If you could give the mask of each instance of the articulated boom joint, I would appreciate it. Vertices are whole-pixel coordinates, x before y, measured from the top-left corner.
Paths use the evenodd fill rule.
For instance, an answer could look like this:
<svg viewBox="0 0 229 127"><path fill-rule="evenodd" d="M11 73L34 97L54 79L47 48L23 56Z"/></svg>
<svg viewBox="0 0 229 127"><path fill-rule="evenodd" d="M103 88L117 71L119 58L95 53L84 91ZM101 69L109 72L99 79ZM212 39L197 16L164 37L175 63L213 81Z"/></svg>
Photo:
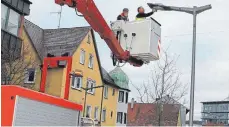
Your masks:
<svg viewBox="0 0 229 127"><path fill-rule="evenodd" d="M70 7L76 7L76 1L74 0L55 0L55 3L61 6L65 5L65 4L69 6Z"/></svg>

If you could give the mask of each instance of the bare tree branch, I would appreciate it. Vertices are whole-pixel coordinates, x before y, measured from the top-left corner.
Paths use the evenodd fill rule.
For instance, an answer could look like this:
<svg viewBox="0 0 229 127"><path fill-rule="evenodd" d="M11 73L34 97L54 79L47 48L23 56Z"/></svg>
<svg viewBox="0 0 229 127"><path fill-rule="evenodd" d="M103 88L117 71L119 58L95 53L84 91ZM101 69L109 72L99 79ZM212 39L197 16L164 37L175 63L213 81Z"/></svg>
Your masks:
<svg viewBox="0 0 229 127"><path fill-rule="evenodd" d="M35 60L34 55L33 57L29 46L30 45L22 45L21 48L18 48L17 44L13 44L9 45L8 43L4 42L2 43L1 44L1 48L2 52L1 57L1 65L2 63L1 70L2 68L1 75L2 85L6 85L4 84L11 85L18 85L26 87L28 87L27 86L31 88L35 85L29 85L24 83L25 78L28 78L28 74L26 74L26 69L31 68L35 68L35 69L39 67L37 63L38 61ZM23 40L22 41L23 43Z"/></svg>
<svg viewBox="0 0 229 127"><path fill-rule="evenodd" d="M147 85L144 82L141 87L137 87L136 85L133 85L134 87L138 92L140 102L144 103L155 102L157 98L161 99L166 96L169 95L169 97L173 99L171 100L166 100L162 103L176 103L180 101L187 93L187 91L186 84L184 84L180 81L181 75L176 68L176 60L177 62L179 56L174 56L172 57L168 55L168 49L164 50L162 50L163 54L162 58L160 58L159 62L157 62L155 66L152 67L151 74L149 77L149 81Z"/></svg>

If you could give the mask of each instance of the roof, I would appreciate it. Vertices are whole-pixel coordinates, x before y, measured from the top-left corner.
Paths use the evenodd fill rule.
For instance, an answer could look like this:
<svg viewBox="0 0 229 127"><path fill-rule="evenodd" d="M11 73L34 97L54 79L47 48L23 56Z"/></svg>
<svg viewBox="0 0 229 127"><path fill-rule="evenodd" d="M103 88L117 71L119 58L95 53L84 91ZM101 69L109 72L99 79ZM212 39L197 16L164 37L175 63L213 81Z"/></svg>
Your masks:
<svg viewBox="0 0 229 127"><path fill-rule="evenodd" d="M180 103L168 95L164 96L160 99L159 99L152 103L156 103L159 102L165 104L180 104Z"/></svg>
<svg viewBox="0 0 229 127"><path fill-rule="evenodd" d="M153 101L154 104L158 103L165 104L178 104L186 108L186 113L190 112L189 111L189 109L185 106L174 99L171 97L171 96L167 95L163 97L162 98L157 100L154 102Z"/></svg>
<svg viewBox="0 0 229 127"><path fill-rule="evenodd" d="M129 85L129 79L125 72L119 67L116 67L116 68L109 72L109 74L117 85L122 89L130 91L129 88L128 83Z"/></svg>
<svg viewBox="0 0 229 127"><path fill-rule="evenodd" d="M50 29L43 29L29 21L25 19L24 27L30 38L34 46L37 51L40 58L43 59L47 54L48 53L52 54L56 56L61 56L62 53L68 52L70 56L71 55L74 55L73 54L79 45L91 29L90 27L76 27L70 28Z"/></svg>
<svg viewBox="0 0 229 127"><path fill-rule="evenodd" d="M52 54L56 56L60 56L62 53L69 52L69 55L73 55L73 54L78 47L89 31L92 31L92 36L93 42L96 42L95 39L94 33L91 27L76 27L70 28L50 29L43 29L28 20L25 19L24 27L26 32L29 36L30 39L40 58L42 60L47 54L48 53ZM105 69L101 67L101 64L98 51L97 45L98 44L94 43L95 49L96 54L98 58L98 62L101 75L103 81L108 85L110 85L114 87L120 88L113 80Z"/></svg>
<svg viewBox="0 0 229 127"><path fill-rule="evenodd" d="M32 2L28 0L23 0L26 2L30 4L32 4Z"/></svg>
<svg viewBox="0 0 229 127"><path fill-rule="evenodd" d="M131 105L129 102L128 106L127 117L127 126L157 126L159 125L158 120L158 116L157 109L158 109L156 104L148 103L134 103L133 109L132 110ZM177 126L179 112L180 106L179 104L163 104L163 111L161 115L161 120L163 124L162 126Z"/></svg>
<svg viewBox="0 0 229 127"><path fill-rule="evenodd" d="M229 105L229 101L225 100L226 101L214 101L202 102L200 103L207 104L219 104L220 102L220 104L224 103L228 103Z"/></svg>
<svg viewBox="0 0 229 127"><path fill-rule="evenodd" d="M120 88L118 85L116 85L114 81L106 70L102 67L101 66L102 74L102 75L104 83L111 85L115 87Z"/></svg>

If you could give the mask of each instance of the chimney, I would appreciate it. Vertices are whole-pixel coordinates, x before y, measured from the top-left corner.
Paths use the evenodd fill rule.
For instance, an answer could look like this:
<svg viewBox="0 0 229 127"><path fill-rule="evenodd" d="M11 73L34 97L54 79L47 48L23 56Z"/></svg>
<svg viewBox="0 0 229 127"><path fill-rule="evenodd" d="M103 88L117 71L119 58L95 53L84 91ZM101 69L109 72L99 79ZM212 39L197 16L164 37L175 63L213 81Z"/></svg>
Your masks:
<svg viewBox="0 0 229 127"><path fill-rule="evenodd" d="M133 109L134 105L134 98L132 98L131 101L131 109Z"/></svg>

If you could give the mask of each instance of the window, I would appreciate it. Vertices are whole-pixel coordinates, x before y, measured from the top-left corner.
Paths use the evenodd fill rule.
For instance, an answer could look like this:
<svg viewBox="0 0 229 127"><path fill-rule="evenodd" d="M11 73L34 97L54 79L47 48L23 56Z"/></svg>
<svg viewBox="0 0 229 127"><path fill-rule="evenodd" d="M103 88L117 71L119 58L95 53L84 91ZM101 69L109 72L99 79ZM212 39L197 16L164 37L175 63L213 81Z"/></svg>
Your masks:
<svg viewBox="0 0 229 127"><path fill-rule="evenodd" d="M1 9L2 7L1 12L2 10L1 15L2 15L1 18L2 23L1 24L2 29L4 29L9 32L15 35L17 35L18 34L19 22L20 15L18 13L4 5L5 4L1 4Z"/></svg>
<svg viewBox="0 0 229 127"><path fill-rule="evenodd" d="M94 119L98 120L98 116L99 110L98 112L99 108L97 107L95 107L94 115Z"/></svg>
<svg viewBox="0 0 229 127"><path fill-rule="evenodd" d="M9 17L8 22L7 30L11 33L15 35L19 34L18 33L19 23L19 14L13 10L10 9L10 13Z"/></svg>
<svg viewBox="0 0 229 127"><path fill-rule="evenodd" d="M77 76L73 76L72 79L72 88L79 89L81 89L82 85L82 77Z"/></svg>
<svg viewBox="0 0 229 127"><path fill-rule="evenodd" d="M111 111L111 119L113 116L113 111Z"/></svg>
<svg viewBox="0 0 229 127"><path fill-rule="evenodd" d="M24 83L34 83L35 81L35 68L28 68L30 69L26 69L25 76Z"/></svg>
<svg viewBox="0 0 229 127"><path fill-rule="evenodd" d="M102 121L104 122L106 119L106 109L103 109L102 112Z"/></svg>
<svg viewBox="0 0 229 127"><path fill-rule="evenodd" d="M91 106L87 106L86 109L86 117L89 118L91 117Z"/></svg>
<svg viewBox="0 0 229 127"><path fill-rule="evenodd" d="M85 52L82 48L80 54L80 63L83 64L85 63Z"/></svg>
<svg viewBox="0 0 229 127"><path fill-rule="evenodd" d="M96 86L95 81L94 81L90 79L88 79L87 84L87 88L92 88L88 90L88 93L94 94L95 89L92 87L95 87Z"/></svg>
<svg viewBox="0 0 229 127"><path fill-rule="evenodd" d="M124 102L124 91L119 91L119 95L118 102Z"/></svg>
<svg viewBox="0 0 229 127"><path fill-rule="evenodd" d="M208 110L208 106L206 106L205 105L204 110Z"/></svg>
<svg viewBox="0 0 229 127"><path fill-rule="evenodd" d="M108 96L108 86L105 86L104 89L104 98L106 98L107 100Z"/></svg>
<svg viewBox="0 0 229 127"><path fill-rule="evenodd" d="M5 29L6 25L6 21L8 9L8 7L3 4L1 4L1 28L4 29Z"/></svg>
<svg viewBox="0 0 229 127"><path fill-rule="evenodd" d="M91 37L89 33L88 38L87 44L88 43L89 45L91 41Z"/></svg>
<svg viewBox="0 0 229 127"><path fill-rule="evenodd" d="M126 103L128 103L128 92L126 92Z"/></svg>
<svg viewBox="0 0 229 127"><path fill-rule="evenodd" d="M117 115L117 123L121 123L122 125L122 117L123 113L122 112L118 112Z"/></svg>
<svg viewBox="0 0 229 127"><path fill-rule="evenodd" d="M124 114L124 124L128 123L127 122L127 117L126 119L127 116L125 112Z"/></svg>
<svg viewBox="0 0 229 127"><path fill-rule="evenodd" d="M92 69L93 69L93 57L91 53L89 56L89 63L88 67Z"/></svg>
<svg viewBox="0 0 229 127"><path fill-rule="evenodd" d="M112 94L113 97L115 94L115 89L113 89Z"/></svg>
<svg viewBox="0 0 229 127"><path fill-rule="evenodd" d="M211 111L212 109L212 107L211 106L207 107L210 109L207 109Z"/></svg>

